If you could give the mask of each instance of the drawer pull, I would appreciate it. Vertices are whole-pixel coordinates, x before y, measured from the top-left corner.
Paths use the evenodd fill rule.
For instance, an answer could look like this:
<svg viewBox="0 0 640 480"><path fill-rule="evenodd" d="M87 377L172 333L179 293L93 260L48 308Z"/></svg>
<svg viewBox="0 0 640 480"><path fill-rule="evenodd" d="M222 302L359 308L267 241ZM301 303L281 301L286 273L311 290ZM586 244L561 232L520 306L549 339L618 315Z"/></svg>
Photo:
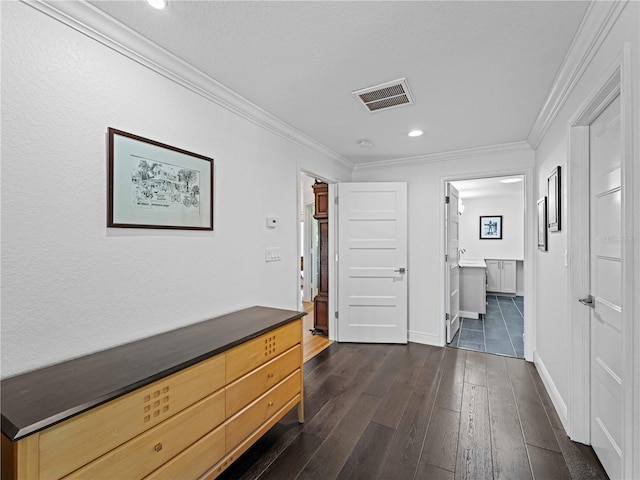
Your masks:
<svg viewBox="0 0 640 480"><path fill-rule="evenodd" d="M268 378L274 378L274 374L273 373L269 373L268 376Z"/></svg>
<svg viewBox="0 0 640 480"><path fill-rule="evenodd" d="M159 452L161 451L163 447L161 443L159 443L154 446L154 450L155 452Z"/></svg>
<svg viewBox="0 0 640 480"><path fill-rule="evenodd" d="M274 402L272 401L270 402L268 402L268 406L270 407L274 405Z"/></svg>

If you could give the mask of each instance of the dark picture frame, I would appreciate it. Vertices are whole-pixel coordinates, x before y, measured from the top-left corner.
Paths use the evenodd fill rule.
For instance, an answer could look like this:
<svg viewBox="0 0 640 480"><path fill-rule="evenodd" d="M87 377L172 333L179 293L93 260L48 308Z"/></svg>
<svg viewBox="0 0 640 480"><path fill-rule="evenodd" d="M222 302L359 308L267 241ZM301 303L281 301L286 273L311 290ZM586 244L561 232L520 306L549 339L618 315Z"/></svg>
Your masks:
<svg viewBox="0 0 640 480"><path fill-rule="evenodd" d="M545 196L537 201L538 211L538 249L542 251L547 251L547 197Z"/></svg>
<svg viewBox="0 0 640 480"><path fill-rule="evenodd" d="M108 190L107 227L197 230L213 230L214 159L116 129L108 128Z"/></svg>
<svg viewBox="0 0 640 480"><path fill-rule="evenodd" d="M561 167L557 166L549 176L548 179L548 187L547 224L550 232L561 231Z"/></svg>
<svg viewBox="0 0 640 480"><path fill-rule="evenodd" d="M480 216L480 221L479 238L482 239L502 240L502 215L495 215L493 216Z"/></svg>

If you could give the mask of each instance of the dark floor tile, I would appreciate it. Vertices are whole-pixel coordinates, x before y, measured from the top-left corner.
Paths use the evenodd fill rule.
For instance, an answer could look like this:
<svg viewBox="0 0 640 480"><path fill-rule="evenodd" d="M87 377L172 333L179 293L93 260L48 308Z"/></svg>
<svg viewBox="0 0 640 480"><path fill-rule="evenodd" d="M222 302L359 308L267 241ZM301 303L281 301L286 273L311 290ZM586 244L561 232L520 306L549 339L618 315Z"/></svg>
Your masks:
<svg viewBox="0 0 640 480"><path fill-rule="evenodd" d="M477 351L481 352L485 352L485 348L484 343L473 342L459 341L458 344L458 348L462 348L464 349Z"/></svg>
<svg viewBox="0 0 640 480"><path fill-rule="evenodd" d="M525 359L524 358L524 351L525 350L515 349L515 353L517 358Z"/></svg>
<svg viewBox="0 0 640 480"><path fill-rule="evenodd" d="M474 330L483 331L483 321L480 319L475 319L465 318L463 321L463 328L468 329Z"/></svg>
<svg viewBox="0 0 640 480"><path fill-rule="evenodd" d="M524 348L524 339L522 335L511 335L511 343L513 344L514 348L523 350Z"/></svg>
<svg viewBox="0 0 640 480"><path fill-rule="evenodd" d="M498 301L501 305L504 304L513 304L513 297L505 296L498 296Z"/></svg>
<svg viewBox="0 0 640 480"><path fill-rule="evenodd" d="M459 343L463 341L465 342L484 343L484 331L470 330L463 327L460 332L460 339Z"/></svg>
<svg viewBox="0 0 640 480"><path fill-rule="evenodd" d="M495 338L509 338L509 332L503 321L502 323L491 323L486 326L485 331L485 336Z"/></svg>
<svg viewBox="0 0 640 480"><path fill-rule="evenodd" d="M524 326L522 320L518 325L514 322L508 323L506 325L507 330L508 328L509 335L513 336L518 335L522 336L524 332Z"/></svg>
<svg viewBox="0 0 640 480"><path fill-rule="evenodd" d="M452 346L457 346L459 340L460 330L459 328L458 330L454 336L450 344Z"/></svg>

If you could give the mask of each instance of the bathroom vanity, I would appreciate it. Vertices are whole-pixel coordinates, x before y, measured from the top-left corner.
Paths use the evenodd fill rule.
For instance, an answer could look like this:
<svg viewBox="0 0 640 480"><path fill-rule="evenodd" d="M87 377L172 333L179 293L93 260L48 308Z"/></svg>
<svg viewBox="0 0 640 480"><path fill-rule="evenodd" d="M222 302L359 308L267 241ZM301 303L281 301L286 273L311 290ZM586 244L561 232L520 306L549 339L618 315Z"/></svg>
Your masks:
<svg viewBox="0 0 640 480"><path fill-rule="evenodd" d="M484 259L476 258L464 258L459 261L460 271L460 316L466 318L478 318L486 313L486 264Z"/></svg>

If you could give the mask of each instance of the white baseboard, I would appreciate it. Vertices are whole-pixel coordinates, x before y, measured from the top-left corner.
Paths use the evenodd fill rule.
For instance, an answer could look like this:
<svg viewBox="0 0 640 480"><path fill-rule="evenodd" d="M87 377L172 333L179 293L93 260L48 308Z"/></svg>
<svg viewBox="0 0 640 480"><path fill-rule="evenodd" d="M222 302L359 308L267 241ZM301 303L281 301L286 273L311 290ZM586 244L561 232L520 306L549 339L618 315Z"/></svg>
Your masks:
<svg viewBox="0 0 640 480"><path fill-rule="evenodd" d="M568 431L568 418L567 407L550 375L538 353L534 350L534 365L535 365L554 406L557 413L565 430Z"/></svg>
<svg viewBox="0 0 640 480"><path fill-rule="evenodd" d="M479 316L478 312L460 311L459 314L460 317L473 319L477 319L480 317Z"/></svg>
<svg viewBox="0 0 640 480"><path fill-rule="evenodd" d="M430 333L413 331L409 330L408 333L408 339L410 342L442 347L443 345L440 339L439 335Z"/></svg>

